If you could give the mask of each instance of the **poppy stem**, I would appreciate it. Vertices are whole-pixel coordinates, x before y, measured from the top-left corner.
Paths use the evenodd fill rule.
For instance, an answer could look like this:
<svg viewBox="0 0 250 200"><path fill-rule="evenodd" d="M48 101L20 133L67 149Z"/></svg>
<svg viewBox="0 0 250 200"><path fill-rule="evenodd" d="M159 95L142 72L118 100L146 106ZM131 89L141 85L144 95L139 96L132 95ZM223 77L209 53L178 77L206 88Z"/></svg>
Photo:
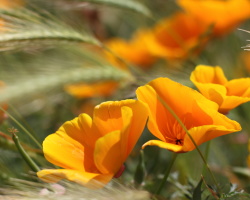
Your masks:
<svg viewBox="0 0 250 200"><path fill-rule="evenodd" d="M186 127L180 119L167 103L158 95L159 96L157 96L159 100L166 109L170 112L180 125L189 137L192 142L194 145L199 154L203 161L213 180L219 193L221 193L220 190L220 188L217 181L216 181L215 177L210 168L207 162L206 161L206 160L198 146L189 132Z"/></svg>
<svg viewBox="0 0 250 200"><path fill-rule="evenodd" d="M210 145L211 147L211 141L208 141L206 146L205 153L205 157L204 155L205 159L206 160L207 160L209 155ZM206 172L206 167L204 164L202 172L203 176L205 176Z"/></svg>
<svg viewBox="0 0 250 200"><path fill-rule="evenodd" d="M171 160L167 168L166 169L165 174L158 188L155 193L155 194L159 195L162 189L166 182L171 170L174 163L178 154L174 152L173 152Z"/></svg>
<svg viewBox="0 0 250 200"><path fill-rule="evenodd" d="M36 172L40 171L39 167L36 164L31 158L21 145L19 141L18 137L13 131L12 136L12 138L18 150L22 157L25 161L30 167L34 172Z"/></svg>

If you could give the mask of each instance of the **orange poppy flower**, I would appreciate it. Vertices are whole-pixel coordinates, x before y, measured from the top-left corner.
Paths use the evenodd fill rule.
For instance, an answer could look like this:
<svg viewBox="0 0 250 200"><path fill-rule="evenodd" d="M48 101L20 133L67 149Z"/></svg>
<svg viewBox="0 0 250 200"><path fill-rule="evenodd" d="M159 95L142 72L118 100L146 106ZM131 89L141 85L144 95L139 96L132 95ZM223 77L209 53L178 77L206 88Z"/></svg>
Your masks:
<svg viewBox="0 0 250 200"><path fill-rule="evenodd" d="M219 112L226 114L229 111L243 103L250 101L250 78L245 78L235 79L228 81L224 74L222 69L219 67L213 67L209 66L199 65L195 69L191 74L190 79L204 96L209 99L215 102L219 105Z"/></svg>
<svg viewBox="0 0 250 200"><path fill-rule="evenodd" d="M96 106L94 111L93 120L86 114L82 114L76 118L63 124L56 133L50 135L43 141L43 147L45 158L50 162L65 169L48 169L42 170L37 173L38 177L47 182L55 182L65 178L83 185L90 188L98 188L102 187L106 184L122 169L124 161L125 161L131 152L142 132L148 115L146 107L142 102L134 100L124 100L122 101L106 102Z"/></svg>
<svg viewBox="0 0 250 200"><path fill-rule="evenodd" d="M112 95L118 87L119 86L119 82L115 81L101 81L103 82L89 83L80 83L67 85L64 87L65 91L69 93L71 95L77 98L81 98L100 97L106 97Z"/></svg>
<svg viewBox="0 0 250 200"><path fill-rule="evenodd" d="M153 135L154 135L161 140L151 140L145 143L143 146L153 145L170 150L170 151L182 153L183 152L187 152L195 149L195 146L190 138L176 119L167 108L168 105L182 122L197 145L199 145L207 141L220 136L241 130L241 126L235 121L231 120L224 115L218 112L218 105L215 103L207 99L197 91L166 78L158 78L145 85L138 88L136 92L138 99L142 101L148 105L149 115L148 128Z"/></svg>
<svg viewBox="0 0 250 200"><path fill-rule="evenodd" d="M130 41L126 41L122 39L118 38L111 39L105 42L106 47L113 53L107 52L105 53L106 57L110 62L116 66L120 66L120 67L124 68L124 63L123 63L118 59L116 58L118 57L129 63L133 64L144 69L148 69L155 60L154 57L150 54L145 45L140 37L140 33L138 31Z"/></svg>
<svg viewBox="0 0 250 200"><path fill-rule="evenodd" d="M181 12L179 12L168 18L164 19L157 24L156 24L154 28L150 29L146 32L146 30L144 31L147 35L147 37L142 37L145 43L147 48L153 56L169 59L184 59L191 55L198 53L200 48L203 47L207 39L204 36L207 30L202 24L198 23L198 20L197 20L191 16Z"/></svg>
<svg viewBox="0 0 250 200"><path fill-rule="evenodd" d="M213 33L216 35L222 35L232 30L242 22L250 17L250 0L226 0L228 1L222 0L177 0L178 4L189 14L193 16L203 24L208 26L212 25L214 26Z"/></svg>

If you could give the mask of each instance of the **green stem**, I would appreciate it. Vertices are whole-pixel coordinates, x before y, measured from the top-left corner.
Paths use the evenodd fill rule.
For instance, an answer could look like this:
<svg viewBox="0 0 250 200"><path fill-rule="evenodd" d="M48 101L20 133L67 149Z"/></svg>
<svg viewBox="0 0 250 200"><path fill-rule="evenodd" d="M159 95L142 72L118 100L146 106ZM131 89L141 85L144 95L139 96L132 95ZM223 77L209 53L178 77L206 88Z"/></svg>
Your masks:
<svg viewBox="0 0 250 200"><path fill-rule="evenodd" d="M178 154L178 153L173 152L171 161L170 162L165 172L165 174L162 181L159 186L159 187L155 193L156 194L158 194L156 195L160 194L161 191L166 182L171 170L174 163Z"/></svg>
<svg viewBox="0 0 250 200"><path fill-rule="evenodd" d="M206 160L198 146L189 132L186 127L180 119L167 103L158 95L157 96L159 100L166 109L170 112L180 125L189 137L192 142L197 150L204 163L212 178L220 194L220 189L218 184L207 162L206 161Z"/></svg>
<svg viewBox="0 0 250 200"><path fill-rule="evenodd" d="M20 143L18 139L18 137L15 133L11 133L13 134L12 137L13 140L18 150L23 158L26 162L31 168L34 172L36 172L40 171L39 167L36 164L27 153L23 148Z"/></svg>
<svg viewBox="0 0 250 200"><path fill-rule="evenodd" d="M35 142L40 149L42 149L42 146L30 132L21 124L11 115L5 110L1 107L0 106L0 110L1 110L7 114L21 129Z"/></svg>
<svg viewBox="0 0 250 200"><path fill-rule="evenodd" d="M204 155L205 159L206 160L207 160L209 155L210 145L211 147L211 141L208 141L206 146L205 153L205 157ZM206 167L204 164L202 171L203 176L205 176L206 172Z"/></svg>

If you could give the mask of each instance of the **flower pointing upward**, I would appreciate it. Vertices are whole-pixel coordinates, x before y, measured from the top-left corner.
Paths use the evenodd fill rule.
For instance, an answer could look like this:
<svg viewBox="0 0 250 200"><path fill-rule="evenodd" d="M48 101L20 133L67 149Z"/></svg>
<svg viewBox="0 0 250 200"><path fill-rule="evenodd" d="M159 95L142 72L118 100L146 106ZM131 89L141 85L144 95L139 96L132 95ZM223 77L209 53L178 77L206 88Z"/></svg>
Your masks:
<svg viewBox="0 0 250 200"><path fill-rule="evenodd" d="M223 72L222 68L217 66L215 67L200 65L195 68L190 77L191 80L203 95L207 98L215 102L219 105L219 112L226 114L232 109L246 102L250 101L250 78L245 78L235 79L228 81Z"/></svg>

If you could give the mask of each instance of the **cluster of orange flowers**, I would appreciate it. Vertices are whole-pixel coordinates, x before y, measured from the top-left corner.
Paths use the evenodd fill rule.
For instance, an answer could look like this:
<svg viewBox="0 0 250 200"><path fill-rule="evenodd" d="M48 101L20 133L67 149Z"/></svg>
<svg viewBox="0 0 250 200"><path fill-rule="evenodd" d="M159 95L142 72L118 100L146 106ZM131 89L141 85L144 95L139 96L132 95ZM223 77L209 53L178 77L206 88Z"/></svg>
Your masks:
<svg viewBox="0 0 250 200"><path fill-rule="evenodd" d="M179 153L195 150L195 146L217 137L234 132L240 131L241 127L239 123L230 119L222 113L226 113L237 106L245 102L250 101L250 78L245 78L228 81L224 75L221 67L202 66L198 66L192 73L190 78L202 93L167 78L158 78L145 85L138 88L136 92L137 100L107 101L95 107L93 115L93 120L88 114L82 114L74 119L63 124L55 133L48 136L43 143L44 154L47 160L64 169L46 169L42 170L37 173L38 177L47 182L55 182L65 178L91 188L98 188L102 187L109 182L112 178L120 175L124 169L123 163L125 162L140 136L148 119L147 126L151 133L160 140L151 140L145 143L142 148L149 145L153 145Z"/></svg>
<svg viewBox="0 0 250 200"><path fill-rule="evenodd" d="M120 38L116 38L106 41L105 44L110 51L111 52L105 52L105 56L110 63L122 69L126 69L125 63L127 62L145 69L149 68L159 58L170 60L184 60L191 57L190 56L198 54L209 40L214 37L221 36L229 32L242 22L250 17L250 1L246 0L178 0L177 3L183 10L175 13L170 17L163 19L151 28L138 30L133 36L131 40L127 41ZM86 98L99 96L104 97L108 96L114 93L119 86L119 82L113 81L103 81L96 84L88 84L84 83L68 85L64 88L68 93L77 98Z"/></svg>
<svg viewBox="0 0 250 200"><path fill-rule="evenodd" d="M113 55L117 55L129 63L145 68L143 69L150 67L153 62L158 58L163 58L169 60L182 60L199 53L210 38L223 35L231 31L242 22L250 17L250 1L246 0L177 0L177 4L183 9L175 13L171 16L160 21L154 27L137 31L129 42L119 38L112 39L106 42L107 47L115 54L107 53L107 58L116 66L122 64Z"/></svg>

